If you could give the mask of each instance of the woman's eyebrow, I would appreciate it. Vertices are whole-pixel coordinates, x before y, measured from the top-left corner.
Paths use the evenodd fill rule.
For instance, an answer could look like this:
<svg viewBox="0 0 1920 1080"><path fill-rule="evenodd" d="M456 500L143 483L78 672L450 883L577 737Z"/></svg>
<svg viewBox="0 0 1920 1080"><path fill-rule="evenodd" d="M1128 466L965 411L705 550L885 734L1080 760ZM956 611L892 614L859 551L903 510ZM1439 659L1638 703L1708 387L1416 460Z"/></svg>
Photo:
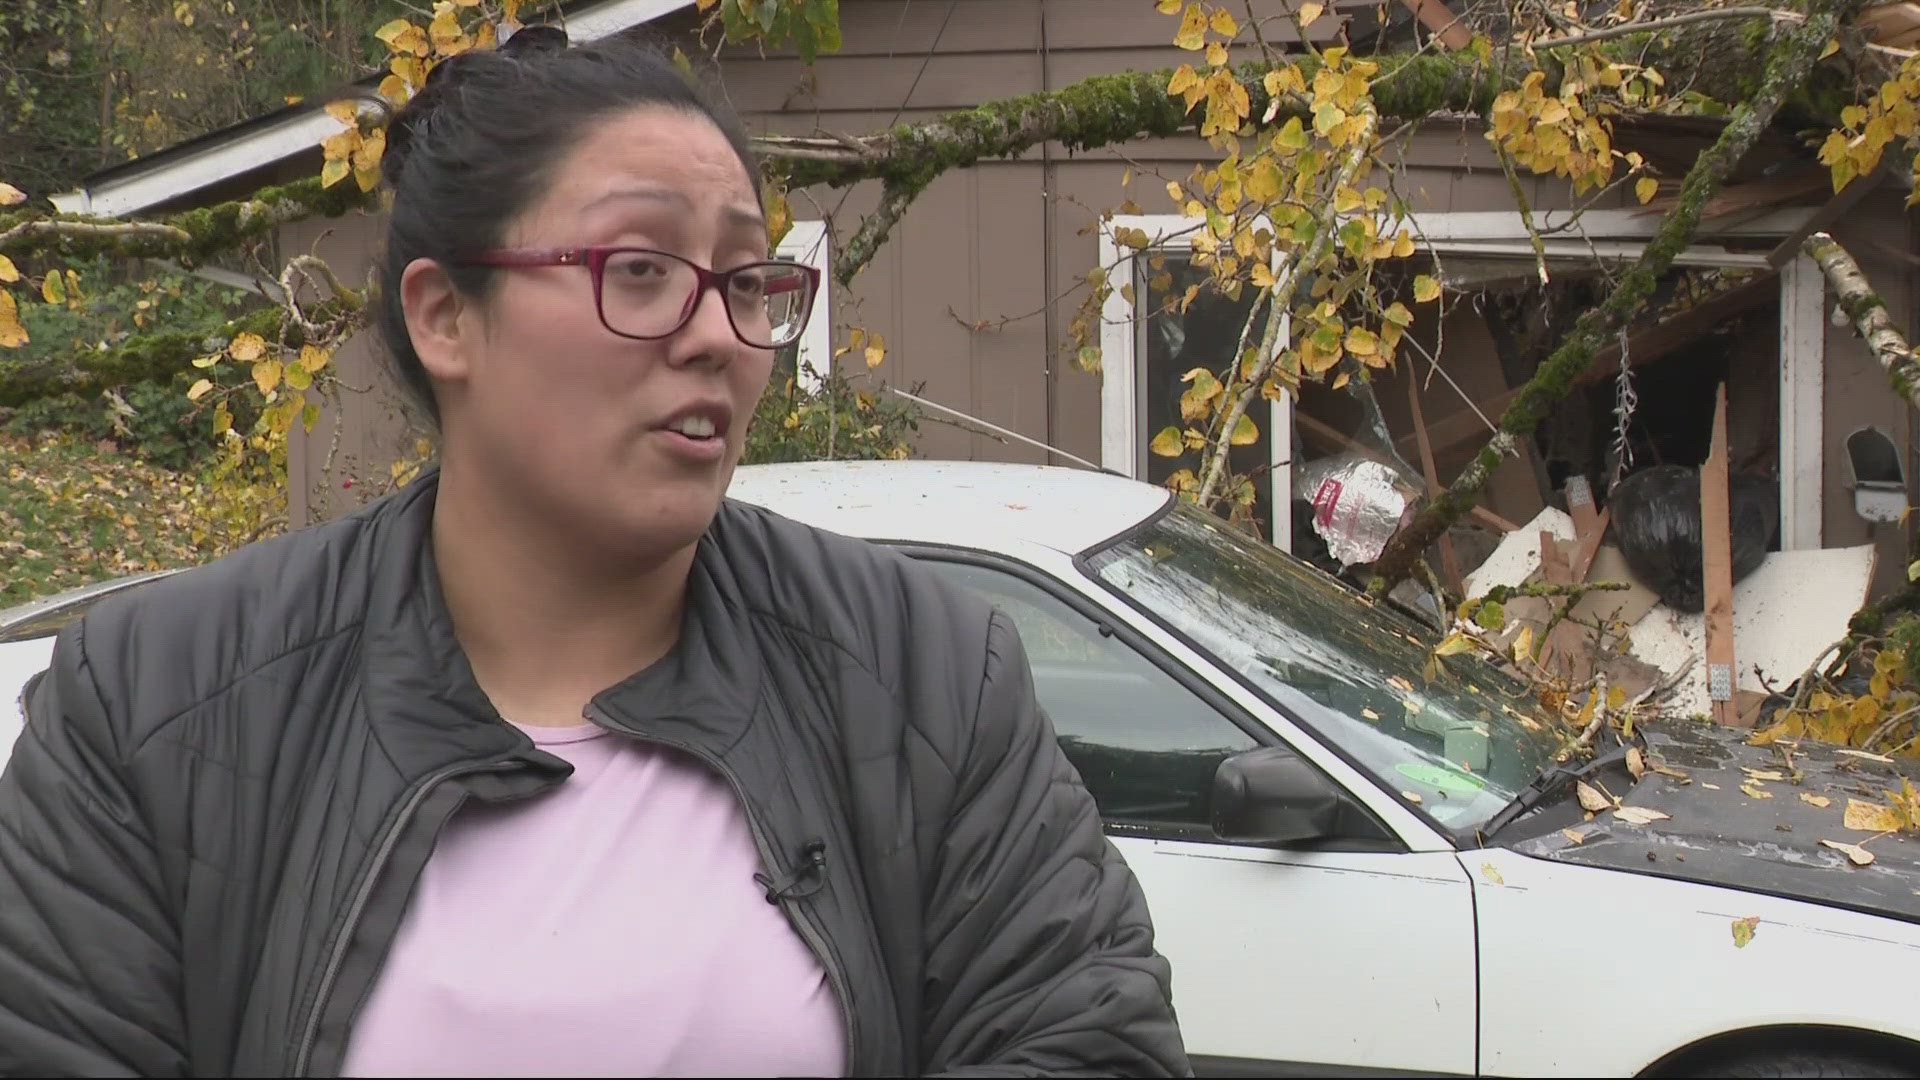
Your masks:
<svg viewBox="0 0 1920 1080"><path fill-rule="evenodd" d="M637 199L669 204L672 208L684 212L692 211L693 203L686 193L674 187L663 185L642 184L618 187L589 201L584 208L590 210L605 203L626 199ZM722 213L733 224L764 228L765 220L758 208L747 204L734 203L722 207Z"/></svg>

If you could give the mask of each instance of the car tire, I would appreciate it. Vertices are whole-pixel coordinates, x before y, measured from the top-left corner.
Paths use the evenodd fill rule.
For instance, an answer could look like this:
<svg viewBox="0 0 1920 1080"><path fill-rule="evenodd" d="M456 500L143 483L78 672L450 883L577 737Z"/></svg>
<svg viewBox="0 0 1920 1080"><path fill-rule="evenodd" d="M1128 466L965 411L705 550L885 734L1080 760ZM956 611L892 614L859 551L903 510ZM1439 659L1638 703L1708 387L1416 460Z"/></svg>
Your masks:
<svg viewBox="0 0 1920 1080"><path fill-rule="evenodd" d="M1671 1075L1716 1078L1920 1078L1920 1066L1895 1064L1883 1058L1849 1053L1843 1051L1782 1049L1749 1053L1711 1063L1701 1069L1676 1072Z"/></svg>

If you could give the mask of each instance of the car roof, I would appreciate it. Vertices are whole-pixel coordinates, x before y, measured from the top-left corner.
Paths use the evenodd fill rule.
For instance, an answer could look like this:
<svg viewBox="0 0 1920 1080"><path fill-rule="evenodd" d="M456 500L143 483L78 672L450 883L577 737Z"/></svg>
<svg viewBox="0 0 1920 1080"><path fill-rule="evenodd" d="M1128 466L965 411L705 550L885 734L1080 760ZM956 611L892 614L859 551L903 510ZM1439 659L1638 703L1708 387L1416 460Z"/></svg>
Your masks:
<svg viewBox="0 0 1920 1080"><path fill-rule="evenodd" d="M736 470L728 495L827 531L874 540L996 548L1014 540L1074 555L1121 533L1161 510L1172 496L1166 489L1109 473L1075 468L981 462L907 460L820 462L743 466Z"/></svg>

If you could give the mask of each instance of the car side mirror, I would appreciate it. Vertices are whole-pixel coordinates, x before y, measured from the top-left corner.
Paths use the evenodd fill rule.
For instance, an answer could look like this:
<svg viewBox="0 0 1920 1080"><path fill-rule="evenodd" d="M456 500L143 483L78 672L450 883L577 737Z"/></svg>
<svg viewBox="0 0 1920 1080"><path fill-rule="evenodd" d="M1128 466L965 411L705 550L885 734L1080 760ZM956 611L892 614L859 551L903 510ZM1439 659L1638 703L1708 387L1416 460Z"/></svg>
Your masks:
<svg viewBox="0 0 1920 1080"><path fill-rule="evenodd" d="M1290 748L1262 747L1231 756L1220 763L1215 773L1211 803L1211 823L1214 834L1222 840L1241 843L1290 844L1327 838L1388 839L1382 829L1352 797Z"/></svg>

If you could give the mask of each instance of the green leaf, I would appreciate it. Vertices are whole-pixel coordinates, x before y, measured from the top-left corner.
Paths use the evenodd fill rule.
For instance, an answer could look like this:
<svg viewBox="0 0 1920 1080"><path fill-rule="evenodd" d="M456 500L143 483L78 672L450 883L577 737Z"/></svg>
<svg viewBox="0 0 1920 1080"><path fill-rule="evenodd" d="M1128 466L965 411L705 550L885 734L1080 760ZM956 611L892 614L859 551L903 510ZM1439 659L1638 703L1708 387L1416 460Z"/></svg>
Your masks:
<svg viewBox="0 0 1920 1080"><path fill-rule="evenodd" d="M1422 274L1415 277L1413 288L1415 301L1421 303L1431 302L1439 298L1441 290L1439 283L1431 276Z"/></svg>
<svg viewBox="0 0 1920 1080"><path fill-rule="evenodd" d="M1309 137L1306 133L1303 122L1297 115L1289 118L1274 137L1275 144L1285 149L1298 151L1306 148L1309 143Z"/></svg>
<svg viewBox="0 0 1920 1080"><path fill-rule="evenodd" d="M210 391L213 387L213 383L208 379L203 378L196 381L189 389L186 396L191 401L196 401Z"/></svg>
<svg viewBox="0 0 1920 1080"><path fill-rule="evenodd" d="M1485 629L1494 632L1500 631L1505 626L1505 617L1503 605L1497 602L1490 601L1480 605L1479 609L1474 613L1474 622Z"/></svg>

